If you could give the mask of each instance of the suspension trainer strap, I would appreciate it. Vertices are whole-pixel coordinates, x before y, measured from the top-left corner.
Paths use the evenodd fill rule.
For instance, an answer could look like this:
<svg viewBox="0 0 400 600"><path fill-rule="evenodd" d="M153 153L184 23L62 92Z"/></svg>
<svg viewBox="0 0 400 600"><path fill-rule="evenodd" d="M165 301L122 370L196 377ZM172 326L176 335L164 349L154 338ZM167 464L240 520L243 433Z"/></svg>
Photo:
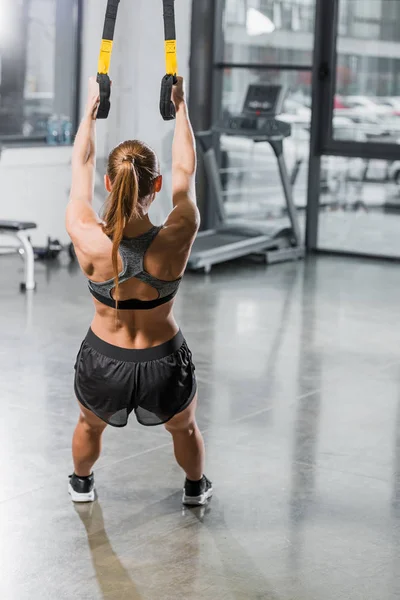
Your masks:
<svg viewBox="0 0 400 600"><path fill-rule="evenodd" d="M97 117L99 119L107 119L110 109L111 81L109 77L109 73L112 53L114 36L117 17L120 0L108 0L105 21L103 36L100 53L98 67L98 73L97 80L100 86L100 104Z"/></svg>
<svg viewBox="0 0 400 600"><path fill-rule="evenodd" d="M166 74L162 81L161 87L160 110L163 119L167 121L175 119L176 115L175 106L171 100L172 88L177 81L176 77L178 72L177 55L176 29L175 20L175 0L163 0L164 25L165 35Z"/></svg>

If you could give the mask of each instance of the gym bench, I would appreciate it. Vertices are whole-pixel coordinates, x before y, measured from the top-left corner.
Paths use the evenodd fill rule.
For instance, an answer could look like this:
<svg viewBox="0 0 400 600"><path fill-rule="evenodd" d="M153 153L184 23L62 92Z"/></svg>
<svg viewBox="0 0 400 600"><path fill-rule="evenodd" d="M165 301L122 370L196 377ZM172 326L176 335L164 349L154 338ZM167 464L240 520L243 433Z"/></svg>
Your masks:
<svg viewBox="0 0 400 600"><path fill-rule="evenodd" d="M16 252L23 256L25 265L25 280L20 285L20 291L35 290L36 286L34 274L35 263L33 247L26 232L38 228L35 223L12 221L0 221L0 235L2 234L16 238L19 242L19 246L15 248Z"/></svg>

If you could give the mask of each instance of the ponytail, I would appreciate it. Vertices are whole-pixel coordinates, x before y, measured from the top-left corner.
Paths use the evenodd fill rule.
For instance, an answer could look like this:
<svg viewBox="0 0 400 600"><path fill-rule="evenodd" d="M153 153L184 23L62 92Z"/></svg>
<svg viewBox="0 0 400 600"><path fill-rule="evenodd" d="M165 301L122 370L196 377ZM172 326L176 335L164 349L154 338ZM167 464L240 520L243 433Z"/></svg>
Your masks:
<svg viewBox="0 0 400 600"><path fill-rule="evenodd" d="M118 308L119 288L119 276L118 257L119 249L123 236L123 232L127 222L133 217L138 215L139 184L138 177L133 157L130 156L125 158L121 163L112 186L112 190L108 199L104 216L105 224L103 229L106 235L110 237L113 243L112 252L112 262L115 278L115 296L116 308Z"/></svg>
<svg viewBox="0 0 400 600"><path fill-rule="evenodd" d="M143 209L147 208L150 199L154 198L154 182L159 175L159 165L155 152L145 144L137 140L131 140L122 143L111 151L108 159L107 174L112 186L112 190L107 200L103 217L104 223L103 230L111 239L113 243L112 252L112 263L115 280L115 308L118 309L119 287L119 278L118 261L119 249L123 236L124 229L131 219L141 219L143 215Z"/></svg>

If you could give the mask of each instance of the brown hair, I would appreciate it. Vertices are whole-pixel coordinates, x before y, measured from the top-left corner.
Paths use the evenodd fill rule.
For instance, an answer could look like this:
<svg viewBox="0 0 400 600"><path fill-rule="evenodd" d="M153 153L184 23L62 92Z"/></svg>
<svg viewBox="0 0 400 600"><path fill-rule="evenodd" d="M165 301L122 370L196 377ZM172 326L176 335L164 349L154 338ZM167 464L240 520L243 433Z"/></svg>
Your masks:
<svg viewBox="0 0 400 600"><path fill-rule="evenodd" d="M103 216L104 223L103 230L113 240L112 257L112 262L115 275L115 298L117 307L119 284L118 255L119 247L123 237L123 232L127 222L133 218L141 218L151 202L154 191L154 183L159 174L159 167L158 160L153 150L143 143L137 140L132 140L120 144L109 155L107 170L112 186L112 190L107 200Z"/></svg>

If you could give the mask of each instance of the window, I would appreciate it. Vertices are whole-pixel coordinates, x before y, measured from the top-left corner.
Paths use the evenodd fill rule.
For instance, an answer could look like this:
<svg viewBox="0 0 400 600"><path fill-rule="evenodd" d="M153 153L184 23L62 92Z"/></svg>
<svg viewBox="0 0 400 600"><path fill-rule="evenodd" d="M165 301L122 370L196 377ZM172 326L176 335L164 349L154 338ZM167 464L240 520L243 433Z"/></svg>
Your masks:
<svg viewBox="0 0 400 600"><path fill-rule="evenodd" d="M400 161L366 160L358 158L345 158L334 156L324 156L322 163L321 176L326 185L321 184L320 211L319 247L323 250L352 252L380 256L400 257L400 239L398 235L399 225L398 194L400 183Z"/></svg>
<svg viewBox="0 0 400 600"><path fill-rule="evenodd" d="M354 4L353 12L355 19L369 20L373 20L380 21L382 16L382 4L381 0L356 0L355 2L353 0Z"/></svg>
<svg viewBox="0 0 400 600"><path fill-rule="evenodd" d="M374 23L362 21L354 21L353 26L352 35L357 38L366 39L375 39L379 38L380 32L380 26L378 23Z"/></svg>
<svg viewBox="0 0 400 600"><path fill-rule="evenodd" d="M49 124L53 115L52 143L70 143L76 113L77 49L80 0L70 0L66 3L62 0L0 0L2 9L0 26L2 30L0 38L0 138L21 141L45 141L49 136Z"/></svg>
<svg viewBox="0 0 400 600"><path fill-rule="evenodd" d="M398 2L386 1L383 6L381 29L381 39L389 41L400 41L400 30L398 24L400 21L400 6Z"/></svg>
<svg viewBox="0 0 400 600"><path fill-rule="evenodd" d="M227 24L245 24L246 19L245 6L242 0L229 0L226 4L226 8L225 19Z"/></svg>
<svg viewBox="0 0 400 600"><path fill-rule="evenodd" d="M311 152L310 173L310 186L308 191L307 240L310 248L368 255L394 257L400 257L400 246L398 233L400 221L400 90L399 86L400 40L399 30L400 18L400 2L389 0L320 0L319 23L321 30L319 51L329 70L336 67L335 82L328 79L314 87L316 105L332 104L333 112L321 110L321 119L316 115L311 132L314 139L328 131L320 146L317 139L317 152ZM338 31L332 31L332 20L335 27L336 8L339 8ZM328 128L327 116L332 120Z"/></svg>
<svg viewBox="0 0 400 600"><path fill-rule="evenodd" d="M284 211L284 197L275 158L269 145L265 143L256 143L252 140L241 137L223 135L220 140L222 157L220 171L225 209L229 218L244 218L250 220L281 219ZM307 178L310 137L309 131L311 118L311 73L291 71L258 71L254 69L226 69L223 74L223 95L220 116L242 113L249 84L260 83L284 85L287 90L287 96L279 119L291 124L293 134L284 141L285 158L290 176L296 173L293 190L296 207L302 212L306 205ZM269 189L266 194L266 181Z"/></svg>
<svg viewBox="0 0 400 600"><path fill-rule="evenodd" d="M312 58L314 24L315 12L315 0L225 0L224 32L225 44L223 62L246 63L277 64L285 63L306 66L311 66Z"/></svg>
<svg viewBox="0 0 400 600"><path fill-rule="evenodd" d="M396 97L400 95L399 78L400 48L400 5L382 0L340 0L339 28L336 83L336 93L333 118L347 119L349 135L355 135L354 141L360 141L361 132L365 142L399 143L399 118L397 109L381 102L381 98L391 97L393 104ZM390 23L392 34L396 31L399 40L388 44L387 39L383 40L384 29L383 20L394 16L398 17ZM339 132L334 130L334 139L338 139ZM364 44L367 39L374 43L369 46ZM346 34L341 33L347 20ZM357 132L353 125L358 124ZM347 52L342 52L345 47ZM342 40L345 34L346 40Z"/></svg>

